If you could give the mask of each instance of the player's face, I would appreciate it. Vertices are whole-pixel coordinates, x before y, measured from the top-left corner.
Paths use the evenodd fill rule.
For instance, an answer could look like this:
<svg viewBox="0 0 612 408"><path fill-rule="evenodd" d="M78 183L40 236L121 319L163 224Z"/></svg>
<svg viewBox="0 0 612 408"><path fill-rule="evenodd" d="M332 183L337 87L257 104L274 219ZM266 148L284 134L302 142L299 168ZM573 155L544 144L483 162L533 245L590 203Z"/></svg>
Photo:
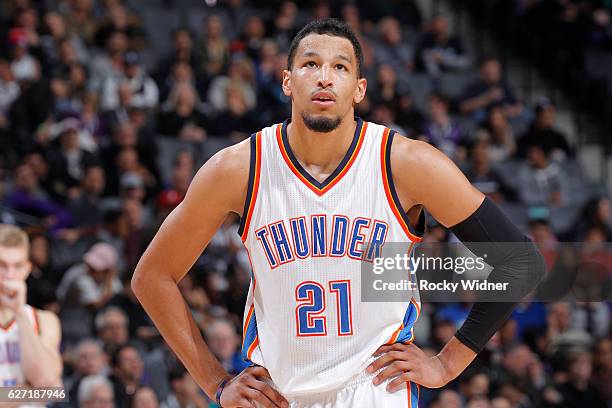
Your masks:
<svg viewBox="0 0 612 408"><path fill-rule="evenodd" d="M0 246L0 280L20 280L25 281L31 269L31 264L28 258L28 252L25 248Z"/></svg>
<svg viewBox="0 0 612 408"><path fill-rule="evenodd" d="M292 70L283 72L283 92L292 99L292 109L299 113L306 125L312 130L320 132L329 132L335 129L344 117L353 113L353 107L363 99L365 95L367 84L365 79L357 77L357 62L354 50L350 41L346 38L327 35L311 34L300 41L294 57Z"/></svg>

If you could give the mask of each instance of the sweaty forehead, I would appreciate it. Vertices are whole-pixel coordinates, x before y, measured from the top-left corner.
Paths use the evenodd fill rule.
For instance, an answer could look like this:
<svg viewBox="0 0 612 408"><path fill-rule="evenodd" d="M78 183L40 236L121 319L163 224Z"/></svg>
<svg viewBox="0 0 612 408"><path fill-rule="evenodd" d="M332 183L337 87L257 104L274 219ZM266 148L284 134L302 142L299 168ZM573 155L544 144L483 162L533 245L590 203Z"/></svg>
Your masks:
<svg viewBox="0 0 612 408"><path fill-rule="evenodd" d="M295 57L299 58L315 53L323 57L332 57L343 56L350 60L351 63L355 63L355 53L352 44L347 38L323 34L310 34L303 38L297 47Z"/></svg>

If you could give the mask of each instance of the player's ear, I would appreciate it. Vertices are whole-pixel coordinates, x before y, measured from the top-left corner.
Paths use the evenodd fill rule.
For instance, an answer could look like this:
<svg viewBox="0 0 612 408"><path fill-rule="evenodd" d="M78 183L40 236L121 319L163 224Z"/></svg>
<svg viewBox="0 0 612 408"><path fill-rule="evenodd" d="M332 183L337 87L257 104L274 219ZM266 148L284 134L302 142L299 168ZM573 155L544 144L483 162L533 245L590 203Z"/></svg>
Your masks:
<svg viewBox="0 0 612 408"><path fill-rule="evenodd" d="M367 79L363 78L358 79L358 80L356 92L354 98L354 103L357 104L361 102L364 98L366 94L367 86Z"/></svg>
<svg viewBox="0 0 612 408"><path fill-rule="evenodd" d="M291 95L291 72L287 70L283 70L282 88L285 95L286 96L290 97Z"/></svg>

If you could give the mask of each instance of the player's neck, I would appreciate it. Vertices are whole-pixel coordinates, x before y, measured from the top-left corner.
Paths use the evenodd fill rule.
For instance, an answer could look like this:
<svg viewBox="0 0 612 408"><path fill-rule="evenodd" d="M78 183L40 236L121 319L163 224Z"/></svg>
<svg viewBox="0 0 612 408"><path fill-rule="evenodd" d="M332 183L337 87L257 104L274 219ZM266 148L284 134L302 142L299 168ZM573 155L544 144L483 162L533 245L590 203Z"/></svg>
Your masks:
<svg viewBox="0 0 612 408"><path fill-rule="evenodd" d="M351 144L357 124L352 115L347 115L336 129L331 132L325 133L314 132L305 125L301 117L293 117L287 128L287 136L291 149L296 157L305 168L314 167L321 172L332 172L343 159Z"/></svg>
<svg viewBox="0 0 612 408"><path fill-rule="evenodd" d="M15 315L13 311L7 308L4 308L0 307L0 326L4 326L15 318Z"/></svg>

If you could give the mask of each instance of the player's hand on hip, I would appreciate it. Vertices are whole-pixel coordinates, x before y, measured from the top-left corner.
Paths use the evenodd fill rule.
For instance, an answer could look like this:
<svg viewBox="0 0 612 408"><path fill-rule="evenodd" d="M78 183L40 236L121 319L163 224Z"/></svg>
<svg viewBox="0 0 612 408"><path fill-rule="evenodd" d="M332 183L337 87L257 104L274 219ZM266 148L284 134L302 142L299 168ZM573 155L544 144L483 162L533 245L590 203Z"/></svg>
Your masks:
<svg viewBox="0 0 612 408"><path fill-rule="evenodd" d="M221 406L224 408L257 408L261 407L270 408L288 408L290 403L272 386L273 382L267 370L264 367L254 366L246 369L239 375L231 380L225 387L220 397Z"/></svg>
<svg viewBox="0 0 612 408"><path fill-rule="evenodd" d="M395 378L388 383L386 389L390 392L394 392L405 387L405 383L409 381L416 383L429 388L438 388L445 385L447 376L443 365L437 356L427 356L420 348L413 344L396 343L391 345L382 345L373 355L378 358L368 366L367 372L374 373L382 369L375 377L373 381L374 386L378 386L386 380L391 378Z"/></svg>

